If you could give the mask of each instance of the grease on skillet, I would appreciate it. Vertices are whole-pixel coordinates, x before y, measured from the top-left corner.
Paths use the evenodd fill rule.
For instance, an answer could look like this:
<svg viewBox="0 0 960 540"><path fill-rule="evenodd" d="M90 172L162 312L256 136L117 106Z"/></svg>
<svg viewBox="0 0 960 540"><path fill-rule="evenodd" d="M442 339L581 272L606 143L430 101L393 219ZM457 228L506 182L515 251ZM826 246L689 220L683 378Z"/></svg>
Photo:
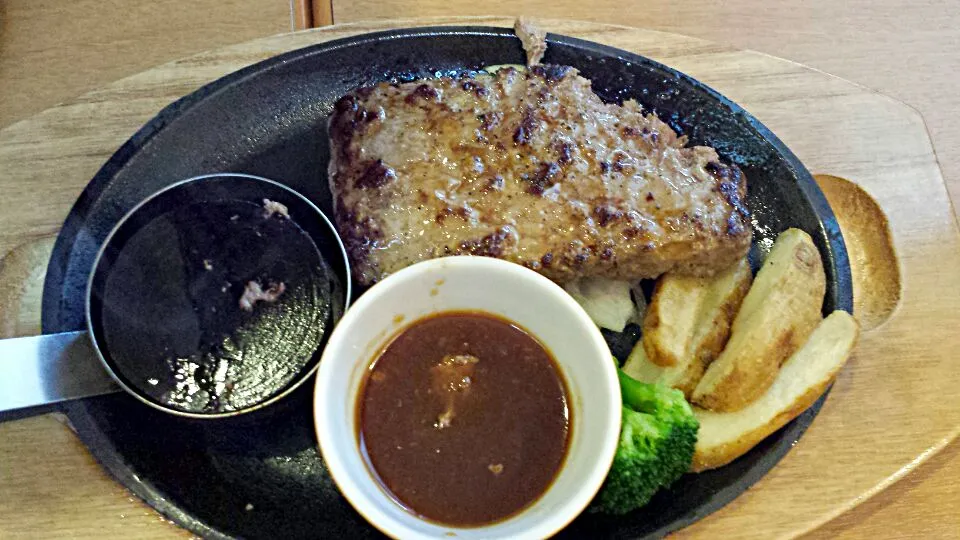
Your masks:
<svg viewBox="0 0 960 540"><path fill-rule="evenodd" d="M549 352L531 335L507 321L482 312L446 312L418 320L399 333L373 360L356 406L359 443L375 477L400 505L421 517L451 526L479 526L506 519L534 503L548 488L560 468L567 450L571 416L565 383Z"/></svg>

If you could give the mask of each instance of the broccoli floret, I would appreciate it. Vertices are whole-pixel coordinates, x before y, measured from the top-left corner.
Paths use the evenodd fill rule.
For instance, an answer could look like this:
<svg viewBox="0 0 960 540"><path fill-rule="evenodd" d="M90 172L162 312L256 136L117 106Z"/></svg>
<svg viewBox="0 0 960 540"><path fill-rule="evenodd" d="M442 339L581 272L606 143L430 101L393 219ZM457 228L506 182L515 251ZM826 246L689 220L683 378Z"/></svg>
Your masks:
<svg viewBox="0 0 960 540"><path fill-rule="evenodd" d="M621 435L613 463L606 480L592 506L593 510L614 514L624 514L645 505L659 489L669 486L690 468L699 424L682 392L661 385L642 383L618 370L623 402Z"/></svg>

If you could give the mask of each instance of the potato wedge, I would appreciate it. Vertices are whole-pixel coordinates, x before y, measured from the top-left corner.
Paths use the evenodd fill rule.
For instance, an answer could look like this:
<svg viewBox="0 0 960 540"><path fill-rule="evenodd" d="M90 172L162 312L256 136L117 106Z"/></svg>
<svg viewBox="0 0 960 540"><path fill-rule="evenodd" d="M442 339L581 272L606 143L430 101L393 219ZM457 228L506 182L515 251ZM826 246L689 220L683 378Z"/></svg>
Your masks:
<svg viewBox="0 0 960 540"><path fill-rule="evenodd" d="M697 472L722 466L747 452L762 440L810 407L834 380L853 350L859 333L858 322L844 311L835 311L820 323L803 346L785 362L771 387L761 396L745 408L735 412L719 413L694 407L694 412L701 422L691 470Z"/></svg>
<svg viewBox="0 0 960 540"><path fill-rule="evenodd" d="M729 337L731 324L753 279L748 261L744 258L728 270L710 278L696 278L668 275L661 277L657 284L647 315L644 319L643 340L636 345L624 366L626 373L644 382L656 382L679 389L689 398L708 365L720 354ZM660 358L660 362L652 361L651 350ZM672 363L664 367L666 357Z"/></svg>
<svg viewBox="0 0 960 540"><path fill-rule="evenodd" d="M658 366L664 367L675 366L682 363L696 328L697 315L708 287L707 278L702 278L683 276L674 276L667 274L657 280L643 323L642 343L649 361Z"/></svg>
<svg viewBox="0 0 960 540"><path fill-rule="evenodd" d="M708 368L692 394L692 401L703 408L716 411L734 411L743 408L766 391L775 379L781 364L802 345L821 319L821 312L825 290L825 276L820 254L809 235L798 229L789 229L779 235L745 298L734 320L729 341L718 357Z"/></svg>

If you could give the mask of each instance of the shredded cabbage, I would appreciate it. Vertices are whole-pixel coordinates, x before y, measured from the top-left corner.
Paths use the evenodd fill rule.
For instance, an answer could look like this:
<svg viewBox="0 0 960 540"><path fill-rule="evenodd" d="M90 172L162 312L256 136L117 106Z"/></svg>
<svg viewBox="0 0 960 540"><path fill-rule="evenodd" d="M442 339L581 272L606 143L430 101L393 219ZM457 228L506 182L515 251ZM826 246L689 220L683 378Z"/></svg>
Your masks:
<svg viewBox="0 0 960 540"><path fill-rule="evenodd" d="M623 331L626 325L637 318L637 309L631 297L631 283L627 281L620 281L604 278L581 278L564 285L564 289L580 304L591 318L598 326L617 332Z"/></svg>

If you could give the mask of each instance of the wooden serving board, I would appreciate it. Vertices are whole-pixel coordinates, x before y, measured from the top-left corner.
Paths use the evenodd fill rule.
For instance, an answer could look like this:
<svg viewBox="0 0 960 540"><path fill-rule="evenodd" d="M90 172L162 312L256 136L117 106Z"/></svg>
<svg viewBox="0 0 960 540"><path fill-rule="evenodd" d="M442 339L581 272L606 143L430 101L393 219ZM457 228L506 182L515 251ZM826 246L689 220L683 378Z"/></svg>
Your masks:
<svg viewBox="0 0 960 540"><path fill-rule="evenodd" d="M541 21L548 30L634 51L689 74L738 102L776 133L814 173L826 173L851 181L819 176L851 243L857 305L863 308L868 329L818 417L802 440L772 472L727 507L681 532L679 536L763 538L808 532L889 486L955 438L960 430L960 387L955 384L954 355L959 346L960 242L956 220L921 116L904 104L844 80L789 61L674 34L584 22ZM506 18L444 18L343 25L271 37L207 52L126 78L0 131L0 254L9 253L0 263L0 330L6 337L38 331L39 285L51 241L76 197L106 159L147 120L170 102L223 75L282 52L349 35L398 27L456 24L513 26ZM0 426L0 481L5 495L0 499L0 531L27 533L45 530L74 535L168 537L177 531L111 483L73 439L49 428L50 419L30 419ZM45 529L29 506L45 504L56 527ZM883 243L888 233L893 246Z"/></svg>

